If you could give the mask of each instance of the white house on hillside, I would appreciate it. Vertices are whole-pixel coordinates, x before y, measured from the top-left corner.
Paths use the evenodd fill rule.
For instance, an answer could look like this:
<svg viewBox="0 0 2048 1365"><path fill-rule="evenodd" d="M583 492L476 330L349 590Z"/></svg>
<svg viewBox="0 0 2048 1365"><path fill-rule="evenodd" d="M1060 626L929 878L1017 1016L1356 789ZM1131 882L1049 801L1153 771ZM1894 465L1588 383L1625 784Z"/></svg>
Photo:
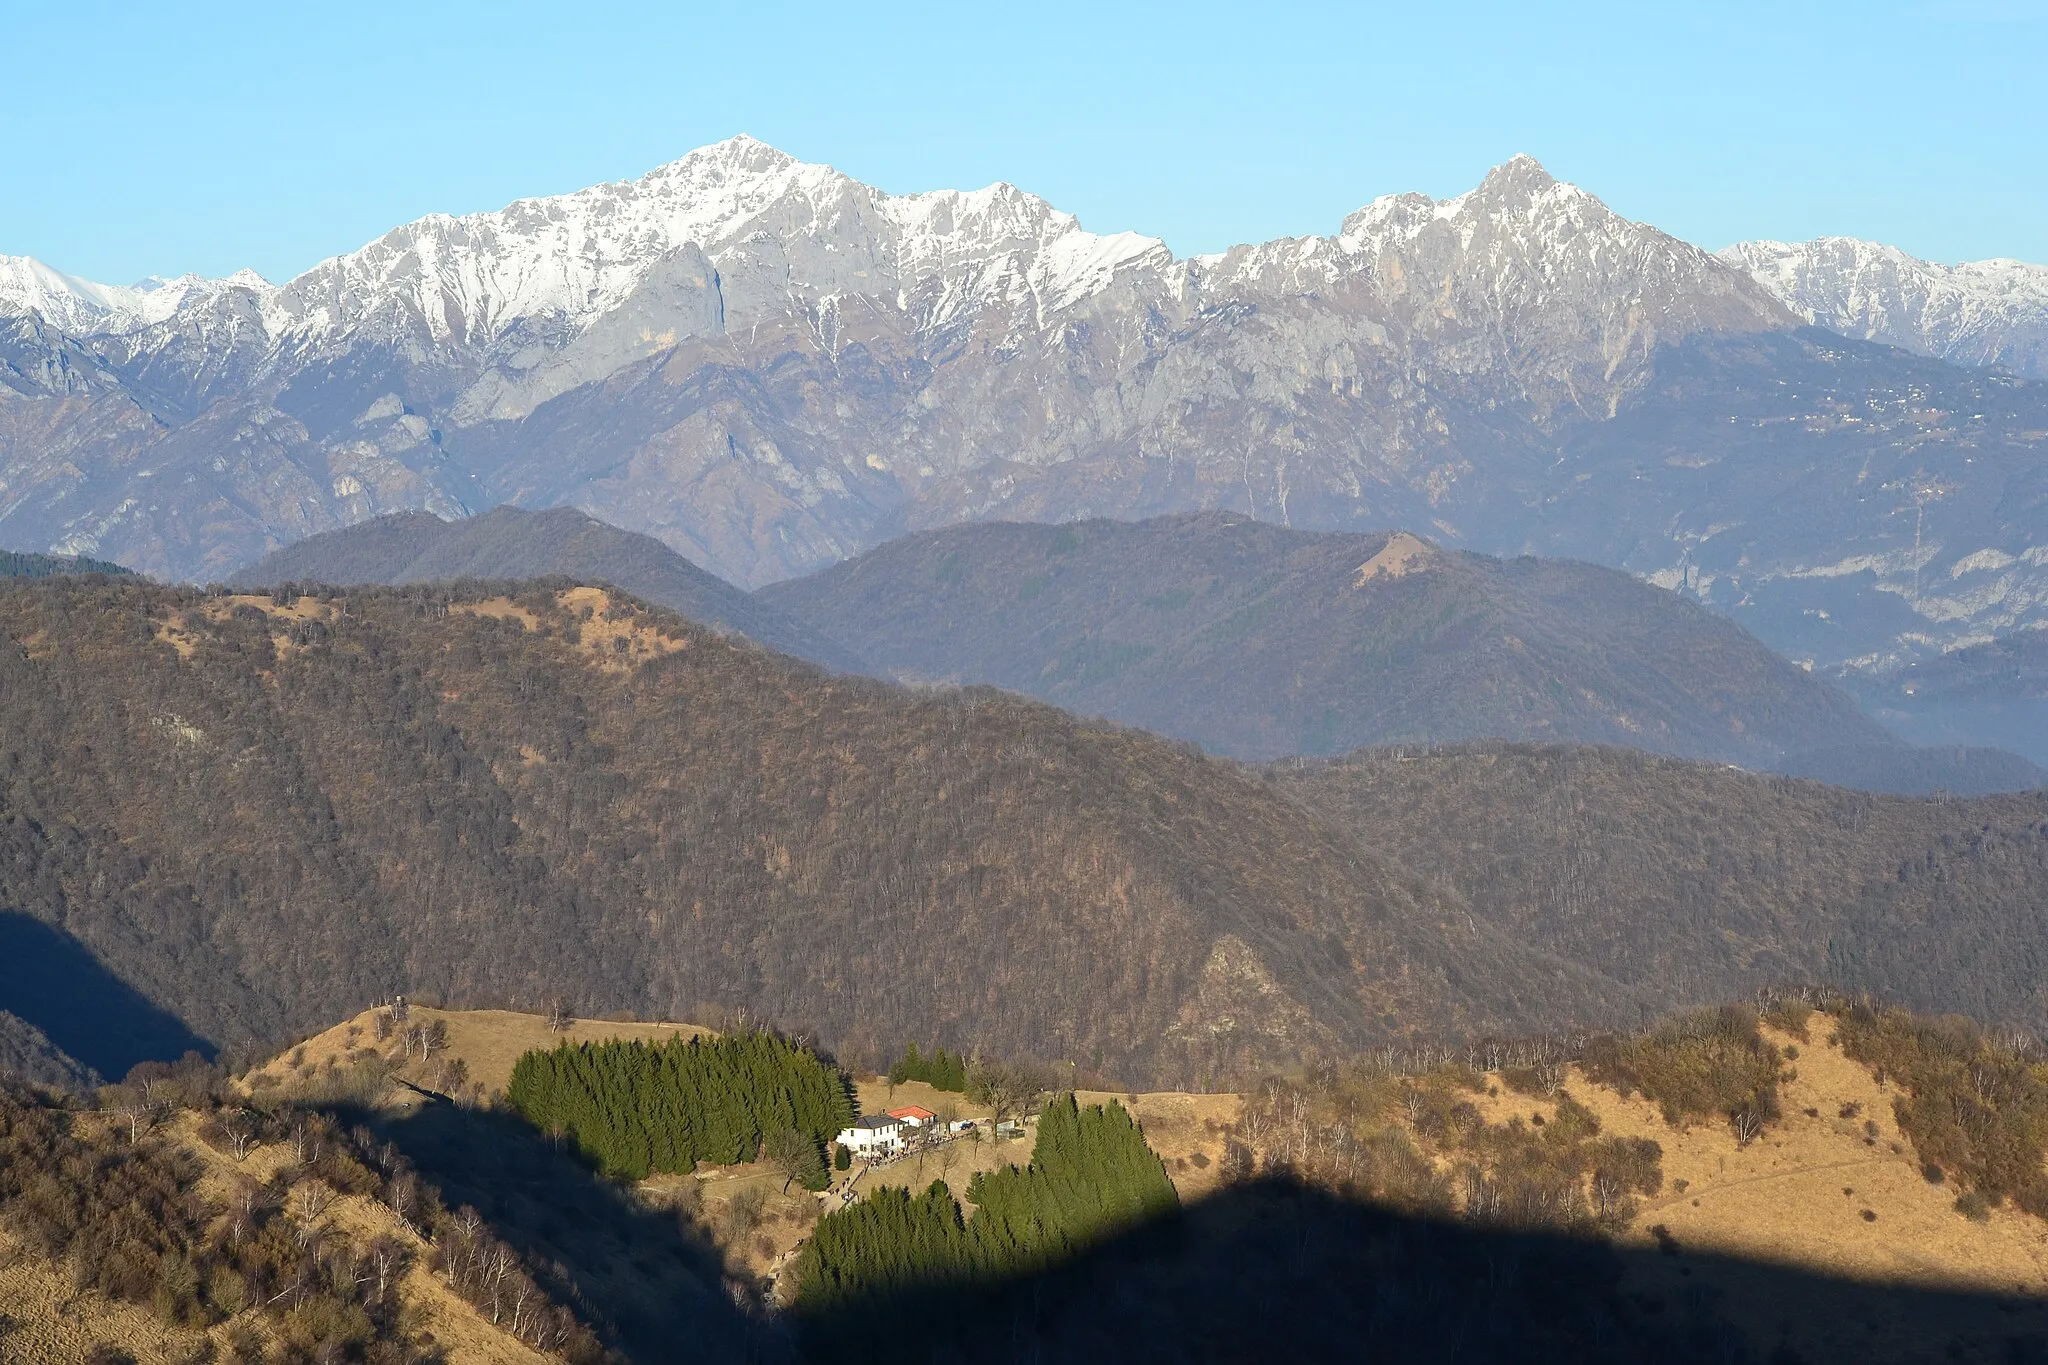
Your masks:
<svg viewBox="0 0 2048 1365"><path fill-rule="evenodd" d="M837 1142L852 1151L866 1155L883 1154L894 1150L901 1144L903 1127L901 1120L887 1115L862 1116L852 1126L838 1133Z"/></svg>

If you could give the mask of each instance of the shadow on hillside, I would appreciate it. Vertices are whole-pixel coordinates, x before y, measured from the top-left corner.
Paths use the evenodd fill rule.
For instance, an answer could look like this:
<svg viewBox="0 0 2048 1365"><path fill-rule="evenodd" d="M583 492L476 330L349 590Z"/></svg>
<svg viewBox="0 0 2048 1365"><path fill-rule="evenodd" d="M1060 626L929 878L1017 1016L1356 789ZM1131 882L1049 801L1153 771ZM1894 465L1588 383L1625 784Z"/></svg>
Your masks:
<svg viewBox="0 0 2048 1365"><path fill-rule="evenodd" d="M2038 1300L1875 1286L1685 1250L1637 1250L1555 1236L1493 1231L1406 1216L1339 1199L1280 1180L1261 1180L1192 1205L1179 1218L1098 1247L1059 1269L973 1292L933 1285L883 1296L802 1324L806 1358L827 1362L885 1350L892 1360L1049 1362L1064 1360L1417 1362L1713 1362L1717 1365L1914 1361L2048 1362L2048 1309Z"/></svg>
<svg viewBox="0 0 2048 1365"><path fill-rule="evenodd" d="M639 1365L686 1360L777 1361L790 1356L784 1335L772 1325L740 1311L726 1291L718 1255L693 1237L675 1213L651 1207L556 1146L514 1114L463 1108L437 1097L408 1115L368 1112L349 1115L401 1149L452 1210L472 1206L492 1224L497 1234L525 1256L547 1287Z"/></svg>
<svg viewBox="0 0 2048 1365"><path fill-rule="evenodd" d="M693 1239L673 1215L646 1206L511 1115L435 1102L409 1115L356 1115L406 1152L452 1208L472 1205L630 1360L839 1361L877 1354L907 1362L1190 1361L1397 1362L1425 1365L1645 1361L1764 1365L1941 1361L2048 1365L2048 1299L1869 1284L1695 1251L1668 1241L1661 1251L1401 1215L1272 1177L1234 1187L1045 1272L974 1287L932 1283L889 1292L795 1323L798 1351L781 1328L736 1309L724 1291L716 1253Z"/></svg>
<svg viewBox="0 0 2048 1365"><path fill-rule="evenodd" d="M193 1050L212 1061L216 1047L194 1033L175 1015L159 1007L105 967L82 942L30 915L17 911L0 911L0 1006L38 1028L56 1047L111 1081L120 1080L138 1061L174 1060Z"/></svg>

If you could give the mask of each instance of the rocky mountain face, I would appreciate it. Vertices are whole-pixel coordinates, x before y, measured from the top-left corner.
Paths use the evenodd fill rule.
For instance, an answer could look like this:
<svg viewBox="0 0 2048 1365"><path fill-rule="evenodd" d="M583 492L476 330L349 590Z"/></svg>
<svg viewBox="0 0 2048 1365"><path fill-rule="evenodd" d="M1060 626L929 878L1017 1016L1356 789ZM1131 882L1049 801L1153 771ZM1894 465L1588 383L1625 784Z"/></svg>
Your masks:
<svg viewBox="0 0 2048 1365"><path fill-rule="evenodd" d="M159 576L217 579L290 541L393 511L568 506L646 534L748 587L815 570L907 531L993 518L1055 521L1222 508L1305 529L1422 529L1449 547L1587 557L1696 596L1803 659L1872 665L2034 622L2048 601L2043 472L2048 400L2036 387L1817 330L1749 272L1615 213L1519 157L1455 200L1389 196L1352 215L1334 232L1183 260L1138 234L1098 235L1012 186L894 197L740 137L629 181L464 217L430 216L277 287L248 276L107 289L13 262L0 283L0 544L113 558Z"/></svg>
<svg viewBox="0 0 2048 1365"><path fill-rule="evenodd" d="M915 534L813 575L762 589L759 598L910 682L990 683L1185 739L1239 759L1339 753L1367 745L1500 737L1624 745L1760 768L1819 744L1900 748L1836 686L1789 663L1725 618L1615 570L1569 561L1493 558L1446 550L1408 533L1347 534L1294 531L1228 513L1197 513L1133 523L978 524Z"/></svg>
<svg viewBox="0 0 2048 1365"><path fill-rule="evenodd" d="M2029 379L2048 379L2048 267L2002 258L1947 266L1914 258L1898 248L1852 238L1825 237L1802 243L1758 241L1735 244L1719 253L1720 258L1745 270L1808 321L1845 335L1881 342L1973 367L2001 366Z"/></svg>

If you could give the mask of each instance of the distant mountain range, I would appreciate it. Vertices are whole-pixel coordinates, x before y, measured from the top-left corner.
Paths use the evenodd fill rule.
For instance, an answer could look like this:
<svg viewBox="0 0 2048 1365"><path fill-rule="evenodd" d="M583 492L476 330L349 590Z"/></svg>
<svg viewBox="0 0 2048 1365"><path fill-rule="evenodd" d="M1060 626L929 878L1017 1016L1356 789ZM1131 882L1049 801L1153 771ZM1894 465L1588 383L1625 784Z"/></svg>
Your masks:
<svg viewBox="0 0 2048 1365"><path fill-rule="evenodd" d="M292 545L235 576L240 588L558 578L619 586L708 626L835 669L916 683L991 684L1250 759L1331 754L1373 744L1500 738L1619 744L1811 776L1867 789L1973 794L2048 785L2048 773L1995 748L1908 748L1862 714L1838 686L1781 658L1729 620L1617 571L1571 561L1501 560L1438 547L1406 532L1373 535L1294 531L1226 513L1197 513L1133 523L977 524L906 536L818 574L745 594L649 537L612 528L569 508L533 513L505 506L452 524L425 513L391 514Z"/></svg>
<svg viewBox="0 0 2048 1365"><path fill-rule="evenodd" d="M990 683L1185 739L1242 759L1340 753L1366 745L1495 737L1618 744L1762 767L1804 747L1892 742L1840 689L1781 658L1729 620L1614 570L1568 561L1492 558L1442 549L1405 532L1373 535L1294 531L1226 513L1196 513L1135 523L979 524L915 534L811 576L762 589L762 600L871 659L899 680Z"/></svg>
<svg viewBox="0 0 2048 1365"><path fill-rule="evenodd" d="M1894 247L1845 237L1825 237L1802 243L1763 241L1740 243L1718 253L1720 258L1745 270L1808 321L1848 336L1881 342L1971 367L2002 367L2028 379L2048 379L2048 266L2002 258L1947 266L1918 259Z"/></svg>
<svg viewBox="0 0 2048 1365"><path fill-rule="evenodd" d="M425 512L388 514L346 529L309 537L234 575L235 585L264 588L296 582L336 585L395 584L470 579L507 581L562 577L578 582L614 585L698 623L840 671L871 672L860 655L697 566L652 537L620 530L567 507L531 513L506 505L465 520L447 521Z"/></svg>
<svg viewBox="0 0 2048 1365"><path fill-rule="evenodd" d="M1450 548L1579 558L1628 570L1726 611L1795 659L1874 670L2048 619L2048 391L1952 360L2031 366L2029 268L1893 265L1882 308L1863 264L1821 267L1840 252L1749 245L1722 259L1620 216L1524 156L1451 201L1392 195L1351 214L1337 231L1181 260L1140 234L1099 235L1013 186L895 197L738 137L631 180L459 218L431 215L279 286L248 275L103 287L15 258L0 273L0 542L117 559L164 578L219 579L296 539L393 511L569 506L655 537L730 580L752 587L818 569L908 531L994 518L1052 521L1221 509L1311 530L1418 530ZM1926 357L1808 325L1812 319L1949 358Z"/></svg>

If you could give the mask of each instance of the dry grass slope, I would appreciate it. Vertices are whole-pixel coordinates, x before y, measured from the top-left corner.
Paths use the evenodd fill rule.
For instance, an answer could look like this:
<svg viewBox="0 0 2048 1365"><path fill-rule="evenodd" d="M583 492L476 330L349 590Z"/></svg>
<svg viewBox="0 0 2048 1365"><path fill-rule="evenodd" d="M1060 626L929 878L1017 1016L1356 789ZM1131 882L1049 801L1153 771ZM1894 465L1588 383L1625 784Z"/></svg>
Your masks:
<svg viewBox="0 0 2048 1365"><path fill-rule="evenodd" d="M467 1078L488 1097L501 1096L519 1057L532 1050L552 1048L564 1042L587 1043L620 1039L659 1042L678 1035L685 1039L713 1032L695 1025L573 1018L565 1029L554 1028L545 1015L502 1010L446 1010L413 1005L408 1011L414 1027L439 1022L446 1030L446 1043L437 1049L437 1057L462 1061ZM368 1047L401 1064L398 1072L423 1083L428 1079L425 1065L407 1069L397 1043L377 1038L376 1017L383 1006L364 1011L281 1052L249 1073L244 1082L257 1090L288 1086L297 1079L353 1064Z"/></svg>
<svg viewBox="0 0 2048 1365"><path fill-rule="evenodd" d="M76 1365L100 1346L125 1351L141 1365L193 1365L197 1362L235 1359L234 1343L244 1335L278 1349L277 1322L253 1306L205 1329L170 1322L146 1306L116 1301L76 1285L70 1267L52 1262L0 1231L0 1360L28 1365ZM399 1318L418 1344L441 1355L451 1365L559 1365L560 1357L539 1353L495 1326L431 1268L432 1247L376 1200L325 1190L323 1198L286 1201L289 1214L308 1239L338 1241L360 1249L386 1238L404 1248L408 1262L398 1286ZM203 1140L196 1115L180 1112L151 1136L201 1169L197 1193L216 1209L229 1209L243 1191L289 1173L295 1162L286 1142L255 1144L238 1160ZM295 1197L302 1186L320 1186L318 1179L302 1178L293 1184Z"/></svg>
<svg viewBox="0 0 2048 1365"><path fill-rule="evenodd" d="M1720 1118L1672 1123L1647 1095L1623 1095L1574 1066L1532 1086L1529 1073L1471 1073L1450 1087L1476 1110L1469 1123L1539 1133L1576 1124L1567 1107L1591 1115L1602 1138L1648 1138L1660 1149L1661 1182L1610 1235L1628 1250L1626 1291L1640 1302L1687 1304L1705 1295L1764 1359L1774 1349L1804 1360L2002 1360L2003 1343L2048 1329L2048 1223L2007 1206L1974 1220L1956 1212L1954 1182L1932 1183L1891 1114L1900 1089L1842 1053L1830 1015L1813 1014L1803 1037L1767 1026L1761 1036L1787 1059L1780 1090L1782 1117L1746 1143ZM703 1031L691 1025L579 1020L559 1031L540 1014L413 1008L410 1024L444 1032L446 1049L432 1063L401 1057L369 1011L311 1037L244 1080L251 1093L279 1097L363 1065L369 1051L388 1057L387 1071L422 1084L451 1058L480 1083L486 1107L521 1051L569 1039L656 1038ZM779 1174L757 1164L656 1178L623 1193L632 1207L684 1220L724 1263L726 1276L771 1296L824 1205L838 1199L786 1188ZM153 1313L73 1291L64 1272L17 1252L0 1267L0 1291L8 1300L8 1358L72 1360L99 1341L119 1346L145 1362L179 1365L194 1358L203 1334L164 1325ZM289 1206L330 1235L364 1243L379 1235L402 1239L416 1254L401 1290L408 1314L457 1365L533 1365L542 1358L494 1328L428 1268L428 1249L375 1200L335 1195L311 1213ZM1234 1094L1088 1091L1076 1095L1083 1104L1115 1100L1133 1111L1187 1203L1231 1194L1235 1145L1245 1139L1246 1097ZM197 1117L185 1115L162 1133L205 1167L202 1192L223 1205L236 1189L292 1167L285 1143L259 1144L239 1160L199 1138ZM1029 1158L1028 1144L983 1142L865 1172L856 1190L945 1180L963 1196L973 1172ZM1771 1267L1823 1275L1837 1282L2003 1296L2002 1310L1968 1299L1931 1312L1926 1301L1864 1296L1855 1322L1800 1297L1810 1290ZM863 1079L857 1087L863 1111L917 1104L945 1115L987 1119L987 1109L921 1083ZM1420 1111L1392 1108L1392 1122L1442 1175L1454 1210L1462 1206L1457 1165L1485 1145L1446 1143ZM422 1102L416 1090L384 1084L376 1104L400 1127ZM236 1322L211 1329L217 1347Z"/></svg>

